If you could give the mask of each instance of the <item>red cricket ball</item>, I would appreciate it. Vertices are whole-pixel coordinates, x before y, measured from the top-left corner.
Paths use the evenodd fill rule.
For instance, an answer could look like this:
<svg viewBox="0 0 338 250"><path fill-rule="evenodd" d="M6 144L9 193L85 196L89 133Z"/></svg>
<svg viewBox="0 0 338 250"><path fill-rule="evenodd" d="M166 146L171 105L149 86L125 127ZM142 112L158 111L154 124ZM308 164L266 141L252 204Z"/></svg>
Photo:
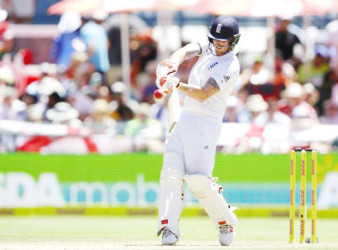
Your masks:
<svg viewBox="0 0 338 250"><path fill-rule="evenodd" d="M153 94L154 98L157 99L162 99L164 94L162 94L164 93L159 90L160 89L156 89Z"/></svg>

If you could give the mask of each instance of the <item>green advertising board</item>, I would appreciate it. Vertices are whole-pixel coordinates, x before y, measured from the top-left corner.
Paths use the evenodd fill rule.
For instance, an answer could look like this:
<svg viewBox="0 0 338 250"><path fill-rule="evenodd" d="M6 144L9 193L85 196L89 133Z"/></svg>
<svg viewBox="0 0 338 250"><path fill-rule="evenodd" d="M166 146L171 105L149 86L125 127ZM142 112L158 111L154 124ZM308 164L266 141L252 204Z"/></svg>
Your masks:
<svg viewBox="0 0 338 250"><path fill-rule="evenodd" d="M80 209L84 207L88 209L102 208L109 209L114 208L116 212L121 207L137 208L156 207L159 193L159 182L162 160L162 155L136 154L104 155L91 154L87 155L51 155L29 154L9 154L0 156L0 197L0 207L5 208L29 208L50 207L67 208L71 207ZM231 155L217 154L214 173L219 179L218 183L224 187L224 195L230 203L244 208L257 207L287 207L289 202L289 155L271 155L251 154ZM323 190L336 190L335 179L338 172L338 153L318 155L318 188L320 205L324 208L338 208L338 199L334 193L322 194ZM197 201L186 188L185 191L185 200L187 207L197 206ZM309 194L306 202L310 203L311 185L309 184L307 190ZM324 184L329 175L330 179L327 189ZM310 184L310 174L308 174L308 181Z"/></svg>

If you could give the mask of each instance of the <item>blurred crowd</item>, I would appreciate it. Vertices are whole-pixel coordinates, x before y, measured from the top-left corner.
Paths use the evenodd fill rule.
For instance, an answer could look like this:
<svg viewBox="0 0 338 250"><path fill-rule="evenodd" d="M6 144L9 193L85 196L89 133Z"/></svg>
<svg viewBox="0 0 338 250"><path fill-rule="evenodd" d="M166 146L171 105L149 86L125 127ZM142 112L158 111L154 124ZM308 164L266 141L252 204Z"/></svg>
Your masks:
<svg viewBox="0 0 338 250"><path fill-rule="evenodd" d="M6 10L0 10L0 120L12 120L39 123L62 124L77 127L84 126L89 128L93 134L106 134L133 138L133 151L162 152L167 125L166 98L156 102L152 95L156 88L155 81L155 71L158 61L158 45L152 34L152 30L140 19L131 16L129 26L131 36L129 41L131 68L130 83L124 83L122 78L120 21L118 16L109 16L100 10L89 16L82 16L74 12L68 12L62 15L58 27L58 32L53 41L50 53L51 61L39 64L33 69L30 51L13 51L13 36L8 26L9 19ZM258 55L250 67L242 68L241 76L234 93L228 98L223 123L244 123L251 124L256 132L268 124L278 124L291 131L299 131L320 124L338 124L338 20L331 21L326 27L327 43L315 45L312 58L308 60L303 56L307 48L298 29L293 28L292 19L284 17L280 20L276 27L275 35L276 45L275 65L266 64L266 54ZM198 58L194 58L181 65L177 75L183 82L187 81L190 69ZM244 139L235 145L243 152L256 151L263 145L254 143ZM328 146L333 149L337 141ZM232 150L222 149L227 152Z"/></svg>

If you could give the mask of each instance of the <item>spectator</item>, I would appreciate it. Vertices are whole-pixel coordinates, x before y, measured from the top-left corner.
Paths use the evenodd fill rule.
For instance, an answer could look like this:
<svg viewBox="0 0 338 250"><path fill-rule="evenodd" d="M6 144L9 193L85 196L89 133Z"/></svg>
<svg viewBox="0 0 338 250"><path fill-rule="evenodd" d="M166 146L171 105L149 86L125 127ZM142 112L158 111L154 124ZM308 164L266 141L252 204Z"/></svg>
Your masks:
<svg viewBox="0 0 338 250"><path fill-rule="evenodd" d="M251 68L248 69L244 69L241 74L242 79L243 83L244 84L261 85L269 83L272 83L273 76L271 70L264 66L263 60L260 58L255 60Z"/></svg>
<svg viewBox="0 0 338 250"><path fill-rule="evenodd" d="M250 69L244 69L241 74L242 79L243 83L248 89L251 94L258 94L262 96L266 100L269 96L279 97L280 92L284 85L275 84L274 81L275 80L271 70L264 66L263 59L259 58L254 61L254 63Z"/></svg>
<svg viewBox="0 0 338 250"><path fill-rule="evenodd" d="M14 42L14 35L12 30L10 29L9 24L8 13L6 10L2 9L0 9L0 59L1 61L5 53L11 53L12 51L13 46Z"/></svg>
<svg viewBox="0 0 338 250"><path fill-rule="evenodd" d="M319 94L319 99L317 103L316 107L319 113L319 115L323 115L323 108L324 110L323 103L326 101L331 99L334 95L337 96L338 96L338 94L334 94L334 87L338 82L338 70L332 69L326 74L325 74L324 78L323 85L319 87L317 87Z"/></svg>
<svg viewBox="0 0 338 250"><path fill-rule="evenodd" d="M79 119L82 120L89 115L89 112L92 106L93 102L93 97L91 91L94 86L91 86L90 83L91 77L95 71L95 69L92 64L88 60L88 55L85 53L77 53L79 52L73 54L73 58L72 63L67 72L66 71L69 86L68 87L68 94L66 100L68 102L76 109L80 112Z"/></svg>
<svg viewBox="0 0 338 250"><path fill-rule="evenodd" d="M87 84L85 81L85 79L81 87L81 91L85 93L94 100L98 98L98 92L100 87L103 86L103 82L102 75L98 72L94 72L90 74L89 79Z"/></svg>
<svg viewBox="0 0 338 250"><path fill-rule="evenodd" d="M94 102L91 110L89 116L86 117L84 121L84 125L90 128L93 133L98 134L103 134L110 135L115 133L115 128L116 124L115 120L110 117L110 113L109 104L105 99L96 99Z"/></svg>
<svg viewBox="0 0 338 250"><path fill-rule="evenodd" d="M57 26L59 33L53 40L51 53L51 57L58 65L66 68L66 69L70 66L72 58L73 53L78 52L84 52L87 50L85 44L80 35L80 28L82 24L81 17L77 12L70 11L64 13L61 17L58 26Z"/></svg>
<svg viewBox="0 0 338 250"><path fill-rule="evenodd" d="M104 85L100 85L99 87L98 85L97 92L97 98L106 100L109 103L111 100L111 91L109 87L110 86Z"/></svg>
<svg viewBox="0 0 338 250"><path fill-rule="evenodd" d="M294 49L297 44L301 44L301 40L300 39L297 35L292 32L291 32L289 27L292 22L292 17L288 16L285 16L281 18L279 26L275 34L276 47L277 53L280 53L282 57L285 61L292 60L294 56Z"/></svg>
<svg viewBox="0 0 338 250"><path fill-rule="evenodd" d="M76 89L77 87L73 79L67 77L67 70L66 68L62 66L58 66L57 69L56 79L61 83L65 90L65 96L68 96L69 94L70 93Z"/></svg>
<svg viewBox="0 0 338 250"><path fill-rule="evenodd" d="M25 112L25 119L27 122L38 123L42 123L44 118L44 114L45 108L41 103L31 103L33 104L27 105Z"/></svg>
<svg viewBox="0 0 338 250"><path fill-rule="evenodd" d="M83 52L76 52L72 54L70 66L68 68L65 73L67 78L73 80L79 84L81 81L83 75L89 76L92 72L95 72L95 67L89 61L88 54Z"/></svg>
<svg viewBox="0 0 338 250"><path fill-rule="evenodd" d="M89 137L85 137L86 133L81 134L81 131L86 132L82 126L82 121L78 119L79 117L79 112L75 109L67 102L59 102L51 109L45 114L50 122L54 124L65 125L68 127L70 132L73 132L72 136L64 136L53 138L51 142L43 147L40 148L40 152L44 154L85 154L91 152L97 152L97 148L94 142Z"/></svg>
<svg viewBox="0 0 338 250"><path fill-rule="evenodd" d="M278 99L272 97L267 100L268 107L267 108L267 112L262 112L264 113L259 114L256 120L258 124L277 124L285 126L286 129L290 129L291 121L290 117L283 113L279 111L278 103Z"/></svg>
<svg viewBox="0 0 338 250"><path fill-rule="evenodd" d="M334 105L334 103L329 100L327 100L324 102L323 109L324 107L324 112L322 116L320 116L320 122L323 124L328 124L337 125L338 123L338 106Z"/></svg>
<svg viewBox="0 0 338 250"><path fill-rule="evenodd" d="M64 102L57 102L59 103L55 104L53 108L49 109L46 113L47 120L55 124L65 124L74 126L78 126L82 124L80 120L78 120L79 114L80 113L69 104L70 103Z"/></svg>
<svg viewBox="0 0 338 250"><path fill-rule="evenodd" d="M45 109L43 115L43 120L46 121L47 121L46 113L51 109L55 107L56 104L62 101L64 101L57 92L55 92L51 93L48 97L47 104L46 102Z"/></svg>
<svg viewBox="0 0 338 250"><path fill-rule="evenodd" d="M248 99L251 95L250 90L251 92L250 86L248 85L244 85L234 92L233 96L238 99L235 101L236 105L237 112L238 122L243 123L249 123L250 121L250 112L247 107L246 102L247 104ZM234 101L235 100L231 100L234 97L230 97L230 101L229 100L230 103Z"/></svg>
<svg viewBox="0 0 338 250"><path fill-rule="evenodd" d="M286 61L277 53L277 54L275 58L275 75L273 81L274 86L279 86L280 90L284 89L288 84L297 80L297 73L293 65ZM279 95L278 98L280 97Z"/></svg>
<svg viewBox="0 0 338 250"><path fill-rule="evenodd" d="M332 48L332 54L333 54L332 58L330 62L331 69L336 71L336 74L338 74L338 18L337 18L326 25L326 29L328 36L328 45L331 50Z"/></svg>
<svg viewBox="0 0 338 250"><path fill-rule="evenodd" d="M127 122L124 134L133 138L134 150L137 151L144 151L152 153L159 153L163 152L163 132L161 123L157 120L149 117L150 104L146 103L141 103L137 111L135 118Z"/></svg>
<svg viewBox="0 0 338 250"><path fill-rule="evenodd" d="M338 107L338 79L337 82L333 85L332 90L331 98L330 99L334 105Z"/></svg>
<svg viewBox="0 0 338 250"><path fill-rule="evenodd" d="M26 92L30 95L33 95L37 97L39 101L46 102L47 100L47 96L48 96L54 92L58 93L60 97L65 97L66 92L64 88L61 83L57 80L56 75L57 70L56 69L55 65L54 65L47 63L42 63L40 66L41 72L41 76L39 80L33 82L26 88Z"/></svg>
<svg viewBox="0 0 338 250"><path fill-rule="evenodd" d="M12 69L6 66L2 66L1 68L0 66L0 103L2 99L8 88L14 88L15 86L15 77L13 72Z"/></svg>
<svg viewBox="0 0 338 250"><path fill-rule="evenodd" d="M223 118L223 122L230 122L235 123L240 122L239 115L239 110L240 102L238 98L236 96L232 95L230 96L229 96L226 103L226 107L225 114Z"/></svg>
<svg viewBox="0 0 338 250"><path fill-rule="evenodd" d="M304 95L304 101L308 103L312 106L316 108L317 106L317 104L319 100L319 92L314 86L312 83L309 82L303 85ZM316 109L317 114L318 112L318 110Z"/></svg>
<svg viewBox="0 0 338 250"><path fill-rule="evenodd" d="M263 113L265 113L268 107L268 105L264 100L261 95L257 94L253 94L255 95L250 95L246 103L247 107L250 112L250 122L258 126L263 126L265 125L260 119L256 119Z"/></svg>
<svg viewBox="0 0 338 250"><path fill-rule="evenodd" d="M112 101L110 104L111 108L113 111L112 116L115 120L123 122L127 121L134 118L134 114L136 109L138 105L137 102L134 101L130 99L127 99L126 93L127 89L126 85L122 82L116 82L112 84L111 88L112 92L112 97L113 95Z"/></svg>
<svg viewBox="0 0 338 250"><path fill-rule="evenodd" d="M4 91L2 94L3 99L1 100L0 98L0 121L1 119L10 120L19 120L21 121L25 119L25 111L26 107L25 103L16 98L16 91L14 88L10 87L5 87L7 88L2 90Z"/></svg>
<svg viewBox="0 0 338 250"><path fill-rule="evenodd" d="M109 68L108 49L108 37L106 31L102 25L108 16L106 12L100 11L95 11L92 15L92 20L83 25L80 31L81 35L85 42L88 48L89 61L96 67L96 71L100 72L104 77Z"/></svg>
<svg viewBox="0 0 338 250"><path fill-rule="evenodd" d="M152 29L146 29L137 33L131 38L131 55L132 59L131 74L131 82L134 88L136 88L138 84L138 78L143 75L146 71L146 67L147 63L157 58L157 45L156 41L152 38Z"/></svg>
<svg viewBox="0 0 338 250"><path fill-rule="evenodd" d="M109 56L110 68L108 73L108 77L109 81L107 82L116 82L122 80L122 56L121 35L121 31L120 29L122 20L120 15L112 15L106 20L105 24L108 35L109 43L109 50L108 52ZM144 20L136 15L130 14L128 16L128 21L129 33L131 37L138 33L147 28L147 25ZM130 41L125 41L128 43Z"/></svg>
<svg viewBox="0 0 338 250"><path fill-rule="evenodd" d="M152 104L154 103L153 93L157 88L155 83L156 81L156 67L158 63L156 60L152 60L147 63L145 69L146 73L142 79L139 79L137 92L140 93L139 96L138 100L142 102L146 102Z"/></svg>
<svg viewBox="0 0 338 250"><path fill-rule="evenodd" d="M43 135L37 135L33 136L27 135L24 134L19 136L18 142L16 145L16 151L38 152L41 147L46 145L50 143L51 142L51 138L42 134ZM34 103L27 105L25 112L25 118L27 122L34 123L43 123L43 114L45 110L45 106L40 103ZM29 95L25 95L24 98L28 100L29 99L31 99ZM31 102L33 99L29 101Z"/></svg>
<svg viewBox="0 0 338 250"><path fill-rule="evenodd" d="M0 120L12 120L21 121L25 120L25 114L26 106L23 102L16 98L17 93L13 87L5 86L6 87L1 89L0 104ZM7 152L14 152L16 145L16 136L10 133L0 133L0 153Z"/></svg>
<svg viewBox="0 0 338 250"><path fill-rule="evenodd" d="M283 98L280 102L280 110L288 115L292 120L292 129L297 130L307 128L319 123L318 116L316 110L309 103L305 101L305 93L303 87L298 83L295 82L288 85L286 89L282 93L282 98Z"/></svg>
<svg viewBox="0 0 338 250"><path fill-rule="evenodd" d="M313 60L311 61L309 67L306 63L299 66L297 70L298 78L299 82L303 84L307 82L310 82L314 84L318 88L322 86L324 82L324 78L326 74L330 71L327 54L322 51L317 51L317 52Z"/></svg>
<svg viewBox="0 0 338 250"><path fill-rule="evenodd" d="M250 95L249 89L247 85L244 85L238 89L235 93L235 94L238 98L239 99L241 108L245 107L245 103L246 103Z"/></svg>
<svg viewBox="0 0 338 250"><path fill-rule="evenodd" d="M273 154L282 153L288 153L290 148L290 130L292 122L289 116L286 115L278 110L278 99L272 97L267 100L268 106L267 112L262 113L257 117L258 123L265 124L265 127L263 133L263 143L261 147L261 152L264 154L268 154L275 153Z"/></svg>
<svg viewBox="0 0 338 250"><path fill-rule="evenodd" d="M28 95L30 94L26 93L22 95L21 95L19 99L27 106L34 104L36 104L38 101L37 97L33 95Z"/></svg>
<svg viewBox="0 0 338 250"><path fill-rule="evenodd" d="M259 152L263 144L263 133L265 124L259 119L258 119L261 114L266 112L268 106L260 94L255 94L249 96L246 105L250 113L249 112L250 125L249 129L243 137L239 141L236 150L238 153L249 152Z"/></svg>
<svg viewBox="0 0 338 250"><path fill-rule="evenodd" d="M19 98L26 106L24 117L24 120L28 122L43 122L44 117L45 105L40 102L38 102L38 98L36 96L25 93Z"/></svg>
<svg viewBox="0 0 338 250"><path fill-rule="evenodd" d="M89 112L92 106L94 101L88 94L81 90L82 89L77 88L77 89L73 91L67 96L66 101L74 107L79 113L79 118L81 121L85 119L89 114Z"/></svg>

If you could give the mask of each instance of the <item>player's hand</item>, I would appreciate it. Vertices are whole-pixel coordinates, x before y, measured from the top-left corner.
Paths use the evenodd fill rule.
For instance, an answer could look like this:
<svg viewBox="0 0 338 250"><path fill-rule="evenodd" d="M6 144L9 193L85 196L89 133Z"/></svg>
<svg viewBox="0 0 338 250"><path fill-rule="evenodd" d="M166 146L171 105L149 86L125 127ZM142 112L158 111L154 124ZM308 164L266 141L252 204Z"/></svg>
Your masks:
<svg viewBox="0 0 338 250"><path fill-rule="evenodd" d="M179 78L175 77L168 76L164 76L160 78L157 78L156 83L157 86L162 92L167 93L168 93L171 89L176 88L179 86L180 82Z"/></svg>
<svg viewBox="0 0 338 250"><path fill-rule="evenodd" d="M164 59L158 64L156 70L156 74L157 78L161 78L164 76L172 76L176 73L178 68L178 64L177 64L173 62L168 59Z"/></svg>

